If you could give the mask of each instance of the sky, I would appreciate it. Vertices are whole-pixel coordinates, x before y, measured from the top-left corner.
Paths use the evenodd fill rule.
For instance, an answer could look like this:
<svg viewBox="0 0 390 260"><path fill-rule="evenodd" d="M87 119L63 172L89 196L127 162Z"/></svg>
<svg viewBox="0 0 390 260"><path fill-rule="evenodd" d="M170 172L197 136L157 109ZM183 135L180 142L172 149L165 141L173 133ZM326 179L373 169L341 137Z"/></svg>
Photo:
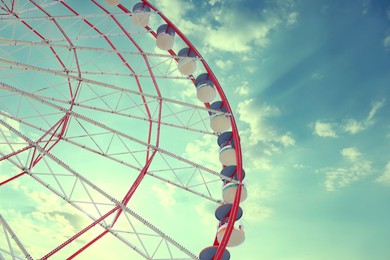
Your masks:
<svg viewBox="0 0 390 260"><path fill-rule="evenodd" d="M232 249L233 256L242 255L240 259L387 259L390 255L390 225L388 221L390 214L388 203L390 196L390 123L389 119L390 45L390 4L386 1L349 0L345 1L306 0L276 1L222 1L204 1L200 6L188 1L174 1L165 7L161 2L160 7L195 43L220 80L234 111L243 142L244 167L247 173L249 200L243 203L247 240L241 247Z"/></svg>
<svg viewBox="0 0 390 260"><path fill-rule="evenodd" d="M271 1L229 0L213 0L198 2L194 0L151 1L188 37L209 64L223 88L231 106L240 132L248 198L243 204L246 241L238 247L229 248L233 259L256 260L260 259L281 260L343 259L347 260L390 259L390 208L388 204L390 197L390 108L389 102L390 66L390 3L386 1L362 0L328 1L324 0L277 0ZM212 221L215 205L179 192L177 188L147 179L130 207L144 211L152 220L157 211L162 215L154 219L160 227L173 233L178 240L185 240L184 244L197 250L212 244L216 223ZM53 240L64 241L67 235L73 234L87 223L87 219L78 217L73 209L60 203L56 197L39 190L24 177L0 193L0 212L21 234L24 227L46 235L52 226L60 231ZM175 140L174 133L168 133L162 143L173 147L196 162L212 169L218 169L218 159L210 146L215 144L215 138L209 134L173 144L167 140ZM54 150L66 160L73 162L77 171L91 170L80 158L72 159L71 146L60 146L65 153ZM194 103L193 93L185 89L178 91L167 88L165 93L180 101ZM110 189L114 185L99 175L93 178L112 194L119 194L126 186ZM122 166L96 163L93 170L122 171ZM174 217L194 224L186 226L188 233L178 232ZM99 246L94 252L86 251L86 257L110 256ZM7 176L10 165L2 163L0 175ZM144 194L148 194L158 203L148 206ZM39 255L46 251L36 246L35 251ZM101 243L121 249L107 240ZM158 23L151 19L151 28L157 27ZM26 234L24 239L32 239L35 234ZM18 123L13 122L15 129L23 129ZM159 163L163 163L165 157L161 156ZM136 136L141 138L142 134L137 132ZM81 130L73 129L74 134Z"/></svg>

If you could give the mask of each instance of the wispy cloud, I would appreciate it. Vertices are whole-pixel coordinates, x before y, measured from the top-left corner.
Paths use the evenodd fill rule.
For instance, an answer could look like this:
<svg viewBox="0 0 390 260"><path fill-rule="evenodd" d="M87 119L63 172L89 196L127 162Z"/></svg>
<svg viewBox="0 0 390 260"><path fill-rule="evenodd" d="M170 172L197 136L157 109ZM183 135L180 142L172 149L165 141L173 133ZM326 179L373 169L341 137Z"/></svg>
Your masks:
<svg viewBox="0 0 390 260"><path fill-rule="evenodd" d="M316 121L313 126L314 130L313 133L318 136L323 137L329 137L336 138L337 136L337 135L334 129L334 124L318 121Z"/></svg>
<svg viewBox="0 0 390 260"><path fill-rule="evenodd" d="M346 148L342 150L341 149L341 154L343 157L347 159L351 162L357 162L361 154L355 147L348 147L350 148Z"/></svg>
<svg viewBox="0 0 390 260"><path fill-rule="evenodd" d="M250 89L248 84L250 83L248 81L244 81L240 86L236 87L237 88L233 91L236 93L241 96L247 96L249 93Z"/></svg>
<svg viewBox="0 0 390 260"><path fill-rule="evenodd" d="M152 189L156 194L158 198L160 203L164 208L168 210L172 210L172 208L175 204L176 206L176 201L174 197L175 191L175 187L172 185L165 184L163 185L154 185L153 184Z"/></svg>
<svg viewBox="0 0 390 260"><path fill-rule="evenodd" d="M0 120L2 120L18 131L20 131L20 123L15 120L12 120L8 118L1 115L0 116ZM1 110L1 112L5 113L6 112ZM7 130L6 133L9 133L9 130Z"/></svg>
<svg viewBox="0 0 390 260"><path fill-rule="evenodd" d="M375 117L379 110L384 106L385 102L385 100L380 100L372 103L371 109L368 114L366 118L360 121L353 119L348 119L344 125L343 126L343 130L348 133L353 134L360 132L367 129L368 127L372 126L375 122Z"/></svg>
<svg viewBox="0 0 390 260"><path fill-rule="evenodd" d="M215 205L209 205L211 204L207 201L204 201L196 205L195 206L195 211L203 224L204 224L206 228L213 229L215 229L215 222L209 220L212 219L213 219L212 213L215 209Z"/></svg>
<svg viewBox="0 0 390 260"><path fill-rule="evenodd" d="M388 35L384 38L383 43L383 44L386 49L390 49L390 35Z"/></svg>
<svg viewBox="0 0 390 260"><path fill-rule="evenodd" d="M344 125L343 127L344 131L351 134L355 134L364 130L365 128L365 127L364 123L358 121L354 119L348 119Z"/></svg>
<svg viewBox="0 0 390 260"><path fill-rule="evenodd" d="M375 118L378 112L385 104L385 99L379 100L373 102L370 110L365 119L359 120L351 118L346 119L341 123L330 122L326 122L319 120L314 123L308 125L313 128L313 134L322 137L330 137L334 138L339 137L339 135L343 133L354 134L364 131L370 127L375 124Z"/></svg>
<svg viewBox="0 0 390 260"><path fill-rule="evenodd" d="M288 14L286 18L286 22L288 26L293 26L297 24L298 22L299 13L297 12L292 12Z"/></svg>
<svg viewBox="0 0 390 260"><path fill-rule="evenodd" d="M223 0L209 0L208 3L212 6L213 6L218 3L222 3L225 1Z"/></svg>
<svg viewBox="0 0 390 260"><path fill-rule="evenodd" d="M372 121L379 110L380 109L384 106L385 102L385 100L379 100L381 101L377 101L373 102L372 107L366 120L366 121L371 122L372 122Z"/></svg>
<svg viewBox="0 0 390 260"><path fill-rule="evenodd" d="M269 118L274 117L280 115L280 110L276 106L272 106L267 104L260 105L256 103L256 100L252 98L243 101L239 103L237 108L240 120L250 126L246 133L248 137L248 142L255 145L260 142L267 145L272 146L272 144L285 147L291 146L295 144L295 140L294 139L289 132L285 133L279 133L275 126L271 125L268 121Z"/></svg>
<svg viewBox="0 0 390 260"><path fill-rule="evenodd" d="M21 184L16 186L8 186L13 190L17 190L20 196L27 198L24 202L25 206L18 208L0 208L2 214L21 241L24 242L30 241L26 244L28 252L35 257L41 256L47 253L47 248L53 248L67 239L87 223L82 222L73 208L62 202L60 202L58 198L47 192L41 191L36 191Z"/></svg>
<svg viewBox="0 0 390 260"><path fill-rule="evenodd" d="M279 162L277 163L273 161L273 156L282 153L282 151L295 145L295 140L289 132L283 133L276 125L272 123L272 118L282 115L278 107L267 104L258 104L255 99L248 99L238 104L238 119L247 125L246 130L244 124L240 129L245 129L241 133L242 146L245 171L247 172L248 190L248 199L244 202L242 206L246 213L245 220L256 221L261 221L271 216L273 211L272 208L266 205L266 201L272 200L280 190L281 176L284 171L284 164ZM251 178L261 180L261 185L250 182Z"/></svg>
<svg viewBox="0 0 390 260"><path fill-rule="evenodd" d="M185 157L190 158L195 162L203 165L211 169L219 169L221 166L219 159L219 155L218 150L219 148L216 142L216 137L209 135L205 135L200 139L195 140L192 142L188 143L185 149Z"/></svg>
<svg viewBox="0 0 390 260"><path fill-rule="evenodd" d="M222 70L226 70L224 71L230 70L233 66L233 61L231 60L227 60L217 59L215 62L216 66Z"/></svg>
<svg viewBox="0 0 390 260"><path fill-rule="evenodd" d="M281 22L275 18L270 18L266 21L259 21L242 19L242 15L236 11L226 9L228 10L224 10L224 15L220 17L220 26L214 28L208 25L205 29L204 44L207 46L220 51L237 52L250 52L254 46L265 47L269 42L268 38L270 31L276 27Z"/></svg>
<svg viewBox="0 0 390 260"><path fill-rule="evenodd" d="M387 185L390 185L390 161L389 161L386 166L384 170L383 174L376 179L376 182Z"/></svg>
<svg viewBox="0 0 390 260"><path fill-rule="evenodd" d="M250 185L248 189L248 200L241 204L241 206L245 213L245 220L252 223L259 222L263 221L268 218L272 215L273 211L270 207L263 205L263 202L269 199L275 195L275 187L271 186L276 185L276 181L272 184L266 188L259 185L258 184L254 185Z"/></svg>
<svg viewBox="0 0 390 260"><path fill-rule="evenodd" d="M158 1L158 8L164 13L168 15L169 15L170 20L171 20L175 23L180 22L186 14L187 12L195 9L195 6L190 1L170 0L169 2L167 1L160 1L162 0Z"/></svg>
<svg viewBox="0 0 390 260"><path fill-rule="evenodd" d="M267 207L259 203L259 201L248 201L243 204L242 208L244 209L245 213L245 220L254 223L263 221L272 216L273 211L271 207Z"/></svg>
<svg viewBox="0 0 390 260"><path fill-rule="evenodd" d="M352 183L360 180L373 172L372 162L364 158L360 151L355 147L349 147L341 150L340 153L342 156L342 162L340 167L330 168L324 168L317 171L326 175L325 186L326 190L331 191L348 186Z"/></svg>
<svg viewBox="0 0 390 260"><path fill-rule="evenodd" d="M270 32L280 25L284 23L291 26L297 23L297 19L299 15L296 11L293 11L294 5L289 3L287 10L283 1L278 4L278 8L263 10L259 9L257 17L247 13L241 8L233 8L235 3L218 0L211 0L207 3L212 6L213 11L195 19L197 20L184 19L187 12L196 8L192 3L175 0L168 3L160 0L159 5L160 9L170 17L179 27L183 31L187 34L191 35L201 42L205 49L239 53L248 53L255 48L268 46ZM295 1L288 1L292 3Z"/></svg>

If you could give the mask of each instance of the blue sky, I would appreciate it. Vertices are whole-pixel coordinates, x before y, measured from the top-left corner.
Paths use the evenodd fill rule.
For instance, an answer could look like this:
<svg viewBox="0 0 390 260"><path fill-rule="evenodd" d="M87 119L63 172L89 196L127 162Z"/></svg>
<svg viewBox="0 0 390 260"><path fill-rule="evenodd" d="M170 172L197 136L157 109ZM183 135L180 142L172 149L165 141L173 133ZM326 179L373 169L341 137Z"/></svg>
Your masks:
<svg viewBox="0 0 390 260"><path fill-rule="evenodd" d="M390 108L389 102L390 72L390 5L387 1L361 0L330 1L322 0L270 0L266 1L210 0L199 3L193 0L152 1L194 44L209 64L223 87L237 121L242 142L243 157L249 196L243 204L246 241L239 247L229 249L233 259L255 260L262 259L279 260L292 259L309 260L336 259L357 260L390 258L390 210L388 203L390 196ZM175 238L187 240L183 243L196 251L211 244L216 224L213 219L215 205L181 193L175 188L147 179L130 207L153 217L156 211L164 212L156 219L158 227L173 233ZM0 192L0 212L13 224L22 223L33 230L40 219L42 235L49 231L45 227L54 227L62 231L54 237L61 241L89 223L87 219L78 217L70 207L65 206L51 195L35 189L39 186L23 179ZM209 135L193 137L189 135L183 142L172 144L164 139L163 144L177 149L178 153L212 169L220 169L216 151L209 148L215 145L215 138ZM95 160L93 156L72 158L72 153L59 153L73 149L68 143L53 151L64 160L73 162L76 170L87 171L92 169L83 160ZM195 102L193 88L176 91L181 82L162 90L173 98L190 103ZM93 179L114 194L120 193L128 187L124 183L115 187L102 175ZM172 217L178 217L196 225L186 227L190 233L200 232L198 236L189 236L179 231ZM120 165L95 163L93 171L126 170ZM16 174L9 163L3 162L0 177ZM86 257L107 256L101 246L94 251L87 251ZM158 204L150 204L142 194L147 194ZM151 19L151 28L158 28L158 21ZM37 247L34 252L40 255L46 251ZM122 84L120 78L110 77L117 84ZM163 135L175 139L176 132ZM15 129L23 129L18 123L12 122ZM93 117L106 120L103 113ZM133 131L139 139L144 133ZM120 249L109 241L104 244ZM153 41L144 44L151 48ZM31 239L32 235L26 235L23 239ZM122 257L137 257L130 254ZM1 198L12 197L12 201ZM86 123L87 129L94 129ZM158 163L163 163L159 156Z"/></svg>
<svg viewBox="0 0 390 260"><path fill-rule="evenodd" d="M188 13L172 19L185 26L194 29L188 23L197 24L196 33L203 30L207 32L204 39L198 33L189 34L212 66L223 86L234 109L244 143L243 148L250 200L244 207L247 221L247 241L242 247L231 250L236 254L248 255L244 259L388 259L390 255L389 224L390 210L388 206L390 178L389 136L390 130L388 97L390 77L390 4L385 1L209 1L201 6L202 16L188 7ZM211 39L221 39L212 43L208 38L209 34L216 33ZM182 5L192 5L187 1L183 1Z"/></svg>

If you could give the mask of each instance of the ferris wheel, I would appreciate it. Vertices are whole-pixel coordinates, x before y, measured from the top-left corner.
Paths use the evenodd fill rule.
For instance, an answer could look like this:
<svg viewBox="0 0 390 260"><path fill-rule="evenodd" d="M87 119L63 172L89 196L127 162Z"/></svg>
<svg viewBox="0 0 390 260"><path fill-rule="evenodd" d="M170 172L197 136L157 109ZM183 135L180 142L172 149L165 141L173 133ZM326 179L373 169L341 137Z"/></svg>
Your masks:
<svg viewBox="0 0 390 260"><path fill-rule="evenodd" d="M108 255L112 259L230 259L228 248L240 245L245 239L244 228L240 221L244 211L239 205L247 198L239 134L231 108L220 84L204 58L182 32L160 11L150 1L90 0L0 0L0 259L105 259Z"/></svg>

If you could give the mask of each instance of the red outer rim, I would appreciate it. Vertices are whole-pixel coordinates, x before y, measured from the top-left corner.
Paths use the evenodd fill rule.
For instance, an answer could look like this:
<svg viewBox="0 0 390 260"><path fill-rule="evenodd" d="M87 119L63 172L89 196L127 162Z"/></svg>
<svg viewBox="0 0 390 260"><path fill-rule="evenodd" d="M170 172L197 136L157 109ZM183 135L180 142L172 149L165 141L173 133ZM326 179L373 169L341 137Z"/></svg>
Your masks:
<svg viewBox="0 0 390 260"><path fill-rule="evenodd" d="M236 147L236 151L237 171L238 179L241 184L242 180L242 170L243 166L240 139L236 122L234 118L232 110L229 104L225 94L219 82L210 67L200 53L185 35L161 12L147 0L141 0L158 14L175 32L187 45L201 60L202 63L214 84L227 110L231 115L230 118L232 129L233 136ZM232 208L229 216L229 220L227 228L222 240L219 244L215 238L214 244L219 246L214 259L216 260L220 260L225 250L233 229L234 228L235 218L238 212L239 205L241 196L242 185L238 185L237 190ZM123 10L124 10L121 5L118 6ZM155 37L156 37L156 33L152 33ZM210 104L205 104L207 108ZM174 52L170 52L171 54Z"/></svg>

